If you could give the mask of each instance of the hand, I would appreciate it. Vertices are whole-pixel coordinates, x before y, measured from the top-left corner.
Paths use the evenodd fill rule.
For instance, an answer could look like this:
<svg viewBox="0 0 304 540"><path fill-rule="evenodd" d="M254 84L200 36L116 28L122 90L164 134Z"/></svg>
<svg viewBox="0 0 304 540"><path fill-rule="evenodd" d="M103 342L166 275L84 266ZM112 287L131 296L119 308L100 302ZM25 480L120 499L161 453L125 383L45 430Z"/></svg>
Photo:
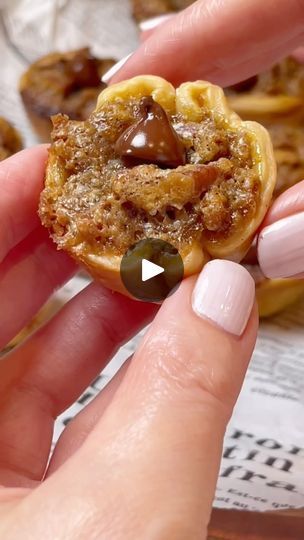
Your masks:
<svg viewBox="0 0 304 540"><path fill-rule="evenodd" d="M267 216L258 239L258 255L259 263L263 272L266 277L273 278L299 277L304 279L304 180L285 192L275 201Z"/></svg>
<svg viewBox="0 0 304 540"><path fill-rule="evenodd" d="M247 0L243 2L239 0L199 0L187 9L168 19L151 31L144 32L142 44L110 81L116 82L141 74L152 74L161 76L177 85L188 80L205 79L224 87L245 79L269 67L278 60L304 43L304 0ZM111 74L116 71L112 67Z"/></svg>
<svg viewBox="0 0 304 540"><path fill-rule="evenodd" d="M195 284L195 277L185 280L176 293L163 303L140 347L101 394L70 423L59 441L48 466L54 419L71 404L102 369L120 345L151 320L158 308L111 293L96 283L88 286L39 331L0 361L0 485L0 540L69 540L158 538L204 538L211 509L221 454L224 432L238 394L255 341L258 321L254 298L254 283L245 269L229 261L214 261L206 266ZM46 158L45 147L21 152L0 165L0 306L0 349L14 336L58 286L64 283L75 271L74 265L64 253L58 252L41 227L36 214Z"/></svg>

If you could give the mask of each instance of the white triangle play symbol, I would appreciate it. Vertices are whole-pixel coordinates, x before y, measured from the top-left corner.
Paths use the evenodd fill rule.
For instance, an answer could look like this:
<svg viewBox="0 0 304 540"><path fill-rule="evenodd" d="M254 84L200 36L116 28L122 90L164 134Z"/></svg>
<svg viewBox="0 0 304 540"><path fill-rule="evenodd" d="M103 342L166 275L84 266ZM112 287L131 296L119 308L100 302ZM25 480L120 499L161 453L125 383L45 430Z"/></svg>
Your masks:
<svg viewBox="0 0 304 540"><path fill-rule="evenodd" d="M144 259L142 259L142 281L144 282L155 277L156 276L164 272L164 268L151 262L151 261Z"/></svg>

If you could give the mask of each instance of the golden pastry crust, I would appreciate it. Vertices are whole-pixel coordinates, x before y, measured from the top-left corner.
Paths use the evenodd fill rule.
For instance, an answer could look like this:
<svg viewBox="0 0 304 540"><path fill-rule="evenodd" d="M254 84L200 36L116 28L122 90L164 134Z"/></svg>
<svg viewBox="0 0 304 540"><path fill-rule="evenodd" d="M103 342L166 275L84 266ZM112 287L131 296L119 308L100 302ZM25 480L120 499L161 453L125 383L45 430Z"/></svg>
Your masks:
<svg viewBox="0 0 304 540"><path fill-rule="evenodd" d="M126 292L119 275L120 263L125 250L135 242L150 236L168 241L177 247L183 259L185 276L197 273L208 259L218 257L240 261L246 252L256 231L264 217L271 200L276 177L276 170L270 138L264 128L253 122L244 122L228 107L222 89L206 82L185 83L177 89L161 78L152 76L142 76L108 87L100 94L95 112L86 123L72 123L65 117L56 117L53 143L49 156L45 186L40 205L40 217L60 248L67 250L74 258L83 263L92 275L114 290ZM145 96L152 96L153 100L163 108L187 150L187 164L171 169L161 168L154 164L125 167L113 149L118 136L135 120L139 101ZM209 185L196 194L197 184L208 181ZM114 206L116 219L108 223ZM110 200L109 219L104 216ZM164 184L170 195L168 200L164 191ZM99 229L99 243L95 237ZM170 217L172 207L175 215ZM230 219L225 222L226 213Z"/></svg>
<svg viewBox="0 0 304 540"><path fill-rule="evenodd" d="M99 59L93 56L88 48L65 52L53 52L41 58L32 64L20 79L19 88L21 96L29 117L32 123L42 140L49 140L51 129L50 116L59 113L68 114L71 119L81 120L87 118L94 108L99 93L106 86L101 80L102 75L116 62L112 59Z"/></svg>
<svg viewBox="0 0 304 540"><path fill-rule="evenodd" d="M18 131L4 118L0 116L0 161L1 161L18 152L23 148L22 140L20 135Z"/></svg>
<svg viewBox="0 0 304 540"><path fill-rule="evenodd" d="M139 22L144 20L171 13L177 12L187 7L192 4L196 0L132 0L133 13L135 20Z"/></svg>

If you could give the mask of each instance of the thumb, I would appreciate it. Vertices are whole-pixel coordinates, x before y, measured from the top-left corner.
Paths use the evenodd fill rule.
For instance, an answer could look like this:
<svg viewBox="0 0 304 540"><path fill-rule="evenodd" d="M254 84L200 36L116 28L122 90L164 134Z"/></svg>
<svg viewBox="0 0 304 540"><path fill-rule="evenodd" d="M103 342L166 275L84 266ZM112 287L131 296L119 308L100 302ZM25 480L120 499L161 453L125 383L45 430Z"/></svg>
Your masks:
<svg viewBox="0 0 304 540"><path fill-rule="evenodd" d="M56 493L49 508L53 515L64 515L66 522L70 524L69 533L64 536L65 540L88 537L88 530L94 531L94 538L123 538L129 540L136 538L202 539L206 534L221 456L224 433L243 380L256 338L258 320L254 300L255 293L253 280L246 269L232 262L215 260L206 265L194 286L194 278L185 279L176 293L165 301L133 359L108 407L80 449L24 501L18 524L23 523L31 505L45 517L47 494ZM59 521L53 537L61 538ZM73 519L77 507L78 519Z"/></svg>
<svg viewBox="0 0 304 540"><path fill-rule="evenodd" d="M185 10L170 19L155 30L113 78L111 82L115 82L141 74L153 74L162 76L177 85L186 80L205 79L223 86L243 80L265 69L303 43L304 31L304 0L247 0L243 2L236 0L199 0Z"/></svg>
<svg viewBox="0 0 304 540"><path fill-rule="evenodd" d="M244 268L232 262L215 260L206 265L195 285L193 278L186 280L175 294L165 302L155 319L140 348L135 355L103 424L93 434L91 444L101 447L107 439L108 429L118 429L117 450L120 454L119 460L127 494L130 485L136 486L138 497L136 512L140 517L139 529L133 537L154 538L202 538L208 524L220 463L224 433L242 384L256 338L258 320L255 305L255 290L252 278ZM119 463L111 456L111 452L106 452L106 461L110 460L112 469Z"/></svg>

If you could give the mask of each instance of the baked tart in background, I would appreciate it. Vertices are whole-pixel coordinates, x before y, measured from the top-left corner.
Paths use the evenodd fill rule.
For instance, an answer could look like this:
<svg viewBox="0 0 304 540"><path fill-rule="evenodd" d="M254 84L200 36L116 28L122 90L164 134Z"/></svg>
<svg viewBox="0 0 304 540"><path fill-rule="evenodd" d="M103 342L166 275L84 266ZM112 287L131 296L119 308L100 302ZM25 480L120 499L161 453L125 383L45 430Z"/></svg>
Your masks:
<svg viewBox="0 0 304 540"><path fill-rule="evenodd" d="M253 119L262 123L269 132L273 143L274 152L278 167L277 183L275 190L275 197L296 183L304 179L304 132L303 128L304 118L304 65L292 57L287 57L267 71L231 87L225 90L230 106L245 120Z"/></svg>
<svg viewBox="0 0 304 540"><path fill-rule="evenodd" d="M271 137L273 144L275 157L277 164L277 180L274 195L276 197L293 185L304 179L304 124L300 121L298 124L294 123L290 125L286 124L274 123L265 124ZM303 111L304 109L304 101L303 103Z"/></svg>
<svg viewBox="0 0 304 540"><path fill-rule="evenodd" d="M18 131L4 118L0 116L0 161L1 161L20 151L23 147L22 139Z"/></svg>
<svg viewBox="0 0 304 540"><path fill-rule="evenodd" d="M276 120L281 121L285 119L289 122L292 117L299 121L299 115L303 120L304 88L304 65L296 59L292 57L287 57L268 70L230 87L225 90L226 94L229 98L229 102L232 108L241 116L248 119L263 121L271 120L272 123Z"/></svg>
<svg viewBox="0 0 304 540"><path fill-rule="evenodd" d="M100 81L102 76L116 61L112 59L99 59L93 56L88 48L65 52L53 52L35 61L21 77L19 87L22 99L29 117L37 133L42 140L46 141L50 140L51 125L50 116L60 113L67 114L71 119L82 120L86 119L93 110L98 96L105 84Z"/></svg>
<svg viewBox="0 0 304 540"><path fill-rule="evenodd" d="M152 76L141 76L112 86L101 92L95 110L86 121L72 121L65 114L53 117L52 145L50 149L44 190L41 196L40 217L58 246L84 265L91 275L113 290L126 292L119 274L121 260L126 250L140 240L154 238L166 241L177 248L183 260L185 276L197 273L210 258L227 258L237 261L242 260L270 204L276 179L276 170L270 138L266 130L255 122L244 122L228 107L223 91L218 87L203 81L185 83L176 89L164 79Z"/></svg>
<svg viewBox="0 0 304 540"><path fill-rule="evenodd" d="M180 11L185 8L194 3L195 0L132 0L132 6L134 18L138 22L155 17L172 13Z"/></svg>
<svg viewBox="0 0 304 540"><path fill-rule="evenodd" d="M255 119L261 122L267 129L272 139L274 154L277 164L277 180L274 192L275 198L290 187L304 179L304 65L291 57L287 57L267 71L251 78L225 90L230 105L246 120ZM256 289L260 315L267 317L278 313L304 296L304 279L265 279L260 273L255 255L248 268L256 281Z"/></svg>

